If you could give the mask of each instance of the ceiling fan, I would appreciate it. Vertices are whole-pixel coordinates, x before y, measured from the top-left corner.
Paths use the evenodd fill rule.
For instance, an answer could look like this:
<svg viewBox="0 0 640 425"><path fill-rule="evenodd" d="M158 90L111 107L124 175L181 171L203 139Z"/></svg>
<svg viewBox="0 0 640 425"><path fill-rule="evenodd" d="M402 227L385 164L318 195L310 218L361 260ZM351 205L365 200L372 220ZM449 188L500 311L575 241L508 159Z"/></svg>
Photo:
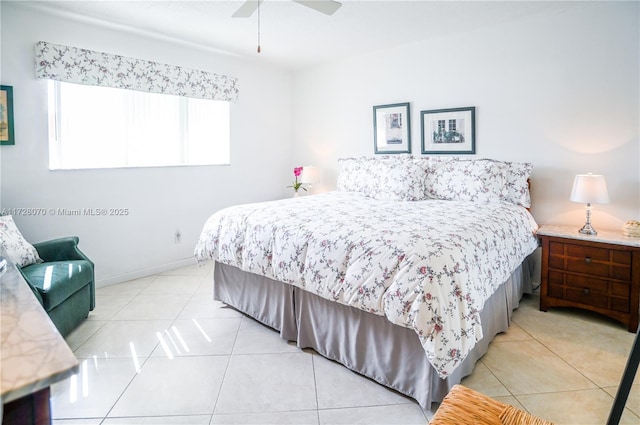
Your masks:
<svg viewBox="0 0 640 425"><path fill-rule="evenodd" d="M327 15L331 15L337 11L341 6L341 2L330 0L291 0L300 4L325 14ZM232 16L235 18L243 18L250 17L256 11L263 0L246 0Z"/></svg>

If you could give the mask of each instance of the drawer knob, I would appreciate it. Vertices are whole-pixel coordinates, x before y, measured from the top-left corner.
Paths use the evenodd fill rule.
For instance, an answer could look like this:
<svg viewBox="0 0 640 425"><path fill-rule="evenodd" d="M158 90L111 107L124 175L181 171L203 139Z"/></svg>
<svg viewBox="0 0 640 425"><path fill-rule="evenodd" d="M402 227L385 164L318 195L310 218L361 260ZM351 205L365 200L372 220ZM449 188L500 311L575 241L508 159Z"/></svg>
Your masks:
<svg viewBox="0 0 640 425"><path fill-rule="evenodd" d="M590 257L585 257L585 260L584 260L586 264L590 264L592 261Z"/></svg>
<svg viewBox="0 0 640 425"><path fill-rule="evenodd" d="M584 295L588 295L590 291L589 290L588 288L583 288L583 291L582 291Z"/></svg>

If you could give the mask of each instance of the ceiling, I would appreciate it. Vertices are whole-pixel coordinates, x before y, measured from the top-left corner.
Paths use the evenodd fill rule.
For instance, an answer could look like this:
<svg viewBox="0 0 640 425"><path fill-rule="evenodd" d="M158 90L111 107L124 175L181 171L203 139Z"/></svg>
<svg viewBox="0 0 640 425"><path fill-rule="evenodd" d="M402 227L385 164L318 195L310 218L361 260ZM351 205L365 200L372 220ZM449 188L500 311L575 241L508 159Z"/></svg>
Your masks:
<svg viewBox="0 0 640 425"><path fill-rule="evenodd" d="M265 0L261 7L261 53L257 53L257 12L251 18L231 18L232 14L241 6L243 0L223 1L214 0L202 1L183 0L173 1L129 1L91 0L87 1L51 1L31 2L32 6L90 22L177 40L204 49L268 62L279 67L294 70L359 54L363 54L411 42L459 32L464 32L541 13L559 13L573 3L549 1L380 1L342 0L342 6L334 15L328 16L289 0Z"/></svg>

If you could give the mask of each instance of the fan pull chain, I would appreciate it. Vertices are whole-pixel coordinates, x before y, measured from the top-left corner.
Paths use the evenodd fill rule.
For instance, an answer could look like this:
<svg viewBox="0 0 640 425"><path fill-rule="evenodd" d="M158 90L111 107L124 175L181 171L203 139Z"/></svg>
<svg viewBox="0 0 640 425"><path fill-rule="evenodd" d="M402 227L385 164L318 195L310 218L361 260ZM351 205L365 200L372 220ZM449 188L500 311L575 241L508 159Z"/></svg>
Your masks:
<svg viewBox="0 0 640 425"><path fill-rule="evenodd" d="M258 41L257 52L259 53L261 52L260 39L260 4L261 2L262 1L258 0L258 6L257 10L258 20L258 34L257 32L258 37Z"/></svg>

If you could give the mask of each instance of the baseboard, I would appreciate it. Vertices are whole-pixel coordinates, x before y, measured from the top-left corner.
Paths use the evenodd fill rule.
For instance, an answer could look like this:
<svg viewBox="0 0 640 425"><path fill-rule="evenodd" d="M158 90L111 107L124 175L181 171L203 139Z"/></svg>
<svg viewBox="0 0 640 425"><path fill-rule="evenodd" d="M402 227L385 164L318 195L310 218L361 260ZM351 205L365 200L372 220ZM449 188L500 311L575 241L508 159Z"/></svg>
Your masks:
<svg viewBox="0 0 640 425"><path fill-rule="evenodd" d="M112 285L128 281L145 277L164 272L196 264L194 257L188 257L177 261L153 267L129 272L113 276L97 279L96 280L96 287L98 288Z"/></svg>

